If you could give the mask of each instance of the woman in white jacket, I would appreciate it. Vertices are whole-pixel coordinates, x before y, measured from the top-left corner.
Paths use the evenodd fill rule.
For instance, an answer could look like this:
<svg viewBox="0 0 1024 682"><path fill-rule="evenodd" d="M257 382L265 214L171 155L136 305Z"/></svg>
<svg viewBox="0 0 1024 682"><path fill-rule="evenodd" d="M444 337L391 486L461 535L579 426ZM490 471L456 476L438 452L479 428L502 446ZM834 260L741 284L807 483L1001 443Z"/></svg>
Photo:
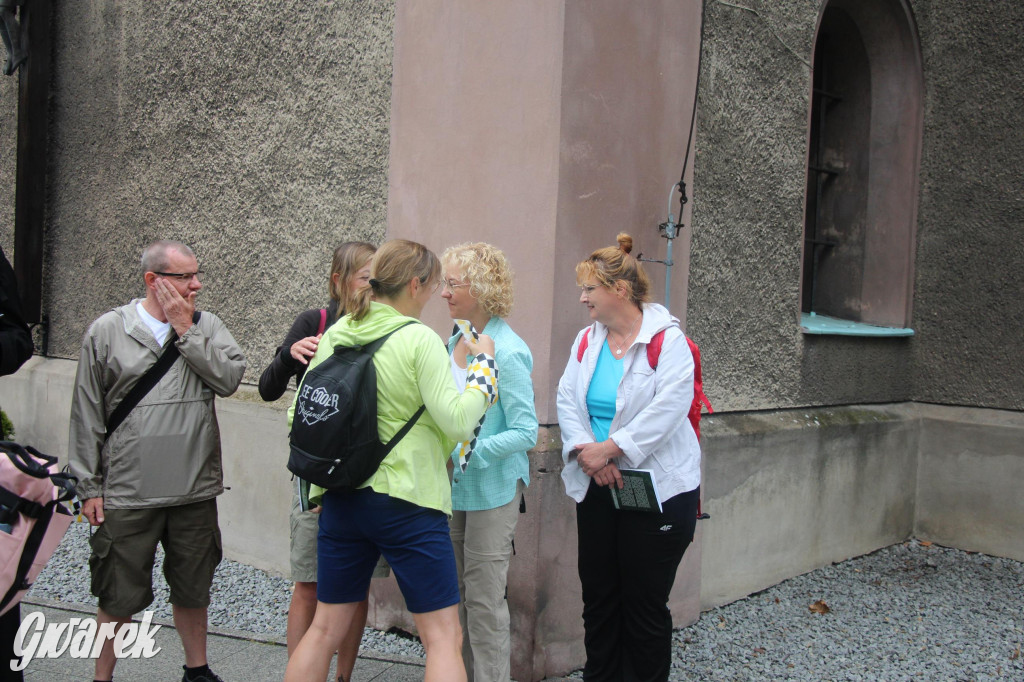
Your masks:
<svg viewBox="0 0 1024 682"><path fill-rule="evenodd" d="M695 530L700 480L700 447L687 415L694 394L694 361L677 320L661 305L648 303L649 280L638 261L629 255L633 239L620 233L617 246L597 250L575 268L582 299L594 323L579 333L558 389L558 417L563 439L563 479L567 494L577 502L578 568L583 590L586 660L584 680L647 681L668 680L671 659L672 622L667 602L678 566ZM610 488L623 488L623 470L650 470L662 511L631 511L616 509Z"/></svg>

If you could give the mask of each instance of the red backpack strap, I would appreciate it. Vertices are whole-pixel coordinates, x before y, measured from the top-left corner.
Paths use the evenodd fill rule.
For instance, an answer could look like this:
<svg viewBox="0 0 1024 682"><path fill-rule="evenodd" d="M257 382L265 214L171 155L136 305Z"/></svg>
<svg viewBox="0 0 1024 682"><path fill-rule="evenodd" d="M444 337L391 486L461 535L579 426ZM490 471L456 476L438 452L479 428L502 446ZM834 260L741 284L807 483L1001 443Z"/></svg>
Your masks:
<svg viewBox="0 0 1024 682"><path fill-rule="evenodd" d="M700 429L699 424L703 407L707 408L709 412L714 412L711 405L703 390L702 380L701 357L699 347L687 336L687 342L693 357L694 365L694 397L688 414L688 418L699 441L700 438Z"/></svg>
<svg viewBox="0 0 1024 682"><path fill-rule="evenodd" d="M588 346L588 341L589 333L592 327L589 327L584 330L577 352L577 361L581 363L584 354Z"/></svg>
<svg viewBox="0 0 1024 682"><path fill-rule="evenodd" d="M694 397L688 417L699 441L700 437L699 425L702 407L707 407L709 413L714 411L702 388L702 379L701 356L699 348L693 340L687 337L687 342L694 360ZM698 498L697 519L701 520L710 518L708 514L702 512L702 501Z"/></svg>
<svg viewBox="0 0 1024 682"><path fill-rule="evenodd" d="M713 413L712 405L703 390L702 380L701 355L699 348L696 343L687 336L687 342L689 346L694 360L695 368L694 372L695 394L695 401L699 402L707 409L709 413Z"/></svg>
<svg viewBox="0 0 1024 682"><path fill-rule="evenodd" d="M320 309L320 320L317 332L317 336L321 334L325 331L327 316L327 309Z"/></svg>
<svg viewBox="0 0 1024 682"><path fill-rule="evenodd" d="M647 357L649 364L652 369L657 369L663 342L665 330L663 329L652 336L651 340L647 345Z"/></svg>

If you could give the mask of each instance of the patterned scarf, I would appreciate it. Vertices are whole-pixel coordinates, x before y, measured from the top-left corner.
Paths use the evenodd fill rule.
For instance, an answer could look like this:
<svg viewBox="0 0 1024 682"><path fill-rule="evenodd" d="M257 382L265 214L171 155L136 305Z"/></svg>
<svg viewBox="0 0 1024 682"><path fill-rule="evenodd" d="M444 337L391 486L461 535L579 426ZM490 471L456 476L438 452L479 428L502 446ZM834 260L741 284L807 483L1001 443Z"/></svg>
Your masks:
<svg viewBox="0 0 1024 682"><path fill-rule="evenodd" d="M497 385L498 370L494 358L484 353L480 353L473 358L467 368L466 390L481 390L487 397L487 404L489 408L498 400ZM459 464L461 471L465 472L470 458L476 445L477 440L486 415L480 417L480 419L474 430L472 438L459 444ZM475 341L479 340L479 335L468 320L455 320L464 336L468 335Z"/></svg>

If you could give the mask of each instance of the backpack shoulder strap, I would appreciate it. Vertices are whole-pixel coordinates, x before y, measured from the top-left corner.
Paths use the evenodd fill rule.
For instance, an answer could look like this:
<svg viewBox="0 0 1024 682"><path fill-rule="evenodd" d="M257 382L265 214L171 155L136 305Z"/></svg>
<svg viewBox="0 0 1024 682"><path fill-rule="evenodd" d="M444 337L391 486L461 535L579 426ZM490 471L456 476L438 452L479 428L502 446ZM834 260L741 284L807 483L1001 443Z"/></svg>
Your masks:
<svg viewBox="0 0 1024 682"><path fill-rule="evenodd" d="M421 405L415 413L389 441L384 446L383 451L384 457L404 438L418 420L425 410L425 405ZM372 342L364 347L364 351L372 356L387 340L392 334L405 327L410 325L420 323L416 320L411 320Z"/></svg>
<svg viewBox="0 0 1024 682"><path fill-rule="evenodd" d="M588 346L589 340L589 332L591 331L591 327L587 327L584 331L577 352L577 361L581 363L584 354Z"/></svg>
<svg viewBox="0 0 1024 682"><path fill-rule="evenodd" d="M317 335L321 335L324 331L326 326L327 314L327 310L323 308L320 311L320 319L316 336Z"/></svg>
<svg viewBox="0 0 1024 682"><path fill-rule="evenodd" d="M647 345L647 357L649 364L652 369L657 369L657 368L664 339L665 330L663 329L652 336L651 340Z"/></svg>
<svg viewBox="0 0 1024 682"><path fill-rule="evenodd" d="M425 410L425 405L421 405L415 413L389 441L384 447L383 452L385 456L398 444L411 429Z"/></svg>
<svg viewBox="0 0 1024 682"><path fill-rule="evenodd" d="M695 342L687 336L686 339L694 360L694 387L695 391L694 402L699 403L706 407L709 413L713 412L712 405L703 390L702 383L701 354L699 348Z"/></svg>

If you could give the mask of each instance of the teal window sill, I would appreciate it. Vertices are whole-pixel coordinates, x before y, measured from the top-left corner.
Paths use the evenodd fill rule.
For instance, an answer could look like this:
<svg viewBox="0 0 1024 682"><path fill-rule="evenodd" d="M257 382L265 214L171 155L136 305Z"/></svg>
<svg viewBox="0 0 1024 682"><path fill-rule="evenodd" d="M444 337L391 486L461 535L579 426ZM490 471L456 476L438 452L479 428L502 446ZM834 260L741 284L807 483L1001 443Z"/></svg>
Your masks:
<svg viewBox="0 0 1024 682"><path fill-rule="evenodd" d="M892 328L839 319L813 313L802 313L800 323L803 334L822 335L837 335L875 337L905 337L914 335L914 330L909 328Z"/></svg>

